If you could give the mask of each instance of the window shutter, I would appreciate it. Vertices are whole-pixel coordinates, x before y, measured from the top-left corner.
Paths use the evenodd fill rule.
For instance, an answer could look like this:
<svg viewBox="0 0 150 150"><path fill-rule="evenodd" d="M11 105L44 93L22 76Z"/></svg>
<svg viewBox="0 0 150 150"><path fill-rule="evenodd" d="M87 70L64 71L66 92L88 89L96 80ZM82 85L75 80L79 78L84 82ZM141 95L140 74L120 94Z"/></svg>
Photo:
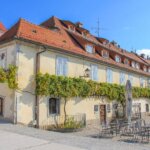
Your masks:
<svg viewBox="0 0 150 150"><path fill-rule="evenodd" d="M98 80L98 66L95 66L95 70L94 77L97 82Z"/></svg>
<svg viewBox="0 0 150 150"><path fill-rule="evenodd" d="M113 81L113 73L111 69L107 69L107 81L108 83L112 83Z"/></svg>
<svg viewBox="0 0 150 150"><path fill-rule="evenodd" d="M94 66L92 64L91 69L91 79L94 80Z"/></svg>
<svg viewBox="0 0 150 150"><path fill-rule="evenodd" d="M111 69L110 72L110 83L113 83L113 74Z"/></svg>
<svg viewBox="0 0 150 150"><path fill-rule="evenodd" d="M98 79L98 67L96 65L92 65L91 68L91 79L97 81Z"/></svg>
<svg viewBox="0 0 150 150"><path fill-rule="evenodd" d="M107 69L107 82L109 82L109 69Z"/></svg>
<svg viewBox="0 0 150 150"><path fill-rule="evenodd" d="M124 73L120 73L120 82L121 86L123 84L125 84L125 74Z"/></svg>
<svg viewBox="0 0 150 150"><path fill-rule="evenodd" d="M59 75L60 75L60 57L57 57L56 64L56 74Z"/></svg>
<svg viewBox="0 0 150 150"><path fill-rule="evenodd" d="M57 114L60 114L60 100L58 98L56 101L56 108Z"/></svg>
<svg viewBox="0 0 150 150"><path fill-rule="evenodd" d="M63 75L67 76L68 72L68 60L65 58L64 57L63 64Z"/></svg>

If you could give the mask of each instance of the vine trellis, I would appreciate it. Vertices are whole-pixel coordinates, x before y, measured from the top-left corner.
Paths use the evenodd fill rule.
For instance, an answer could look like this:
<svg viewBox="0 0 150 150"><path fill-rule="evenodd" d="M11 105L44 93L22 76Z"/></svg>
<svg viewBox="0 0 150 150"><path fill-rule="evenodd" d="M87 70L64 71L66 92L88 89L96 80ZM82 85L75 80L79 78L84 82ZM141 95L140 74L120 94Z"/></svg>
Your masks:
<svg viewBox="0 0 150 150"><path fill-rule="evenodd" d="M13 65L9 65L8 69L6 70L2 68L0 68L0 83L8 83L8 87L11 89L17 89L18 87L17 78L16 80L17 67Z"/></svg>
<svg viewBox="0 0 150 150"><path fill-rule="evenodd" d="M75 78L60 76L51 75L47 73L45 74L38 73L36 77L36 94L39 95L44 96L52 95L58 97L66 98L77 97L83 97L83 98L92 96L96 96L96 97L100 96L104 96L109 100L116 100L121 103L124 103L125 99L125 86L120 85L116 84L102 83L95 82L90 80L88 81L84 79L79 78ZM142 97L146 98L150 98L150 88L133 87L132 92L133 94L133 98L138 98Z"/></svg>

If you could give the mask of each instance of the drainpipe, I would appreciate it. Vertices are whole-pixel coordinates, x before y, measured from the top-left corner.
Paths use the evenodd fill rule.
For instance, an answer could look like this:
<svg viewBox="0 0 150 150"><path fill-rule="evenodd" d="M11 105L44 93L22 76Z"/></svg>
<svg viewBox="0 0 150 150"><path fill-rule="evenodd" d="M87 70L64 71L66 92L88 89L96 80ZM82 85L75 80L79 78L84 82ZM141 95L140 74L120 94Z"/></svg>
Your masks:
<svg viewBox="0 0 150 150"><path fill-rule="evenodd" d="M35 95L35 119L36 123L35 127L38 128L39 126L39 96L37 95ZM37 75L40 70L40 54L41 54L47 51L47 50L45 46L43 46L44 50L37 53L36 54L36 71L35 73L36 77Z"/></svg>

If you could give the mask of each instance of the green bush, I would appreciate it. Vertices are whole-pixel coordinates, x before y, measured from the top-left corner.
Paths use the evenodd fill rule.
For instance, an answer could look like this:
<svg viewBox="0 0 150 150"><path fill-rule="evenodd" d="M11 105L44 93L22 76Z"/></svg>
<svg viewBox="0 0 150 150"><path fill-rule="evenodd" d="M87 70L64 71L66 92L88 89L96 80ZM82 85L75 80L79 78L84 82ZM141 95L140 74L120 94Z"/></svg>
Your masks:
<svg viewBox="0 0 150 150"><path fill-rule="evenodd" d="M74 117L70 117L68 118L67 118L65 123L62 128L69 129L78 129L83 127L84 126L80 123L82 122L79 122L75 121Z"/></svg>

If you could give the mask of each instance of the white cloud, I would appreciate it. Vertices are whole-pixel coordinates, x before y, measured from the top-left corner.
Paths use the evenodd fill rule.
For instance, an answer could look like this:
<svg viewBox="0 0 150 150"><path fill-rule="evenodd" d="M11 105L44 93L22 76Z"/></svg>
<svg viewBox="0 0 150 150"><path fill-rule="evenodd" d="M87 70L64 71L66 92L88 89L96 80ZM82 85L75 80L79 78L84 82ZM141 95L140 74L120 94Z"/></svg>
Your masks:
<svg viewBox="0 0 150 150"><path fill-rule="evenodd" d="M140 49L142 50L137 50L137 52L140 56L140 54L144 54L148 56L150 56L150 49Z"/></svg>

